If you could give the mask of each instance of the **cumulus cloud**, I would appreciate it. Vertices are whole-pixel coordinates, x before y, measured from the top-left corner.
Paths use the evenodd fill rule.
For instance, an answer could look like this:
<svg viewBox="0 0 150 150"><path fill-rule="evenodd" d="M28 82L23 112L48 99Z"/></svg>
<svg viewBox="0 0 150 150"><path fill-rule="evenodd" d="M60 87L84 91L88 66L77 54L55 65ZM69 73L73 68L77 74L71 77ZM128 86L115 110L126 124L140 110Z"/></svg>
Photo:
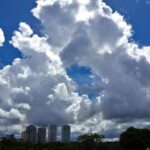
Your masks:
<svg viewBox="0 0 150 150"><path fill-rule="evenodd" d="M0 90L2 93L0 96L1 103L0 116L2 113L2 117L3 124L7 125L7 130L13 128L10 128L10 124L14 125L19 124L18 130L28 124L42 125L46 126L50 123L55 123L59 125L67 123L72 123L84 120L85 117L90 117L94 113L93 110L96 102L92 103L86 95L80 96L76 91L76 85L68 75L62 65L59 55L56 55L52 50L53 47L48 43L46 37L41 37L33 33L32 29L27 24L22 22L19 26L19 30L15 31L11 41L10 42L14 47L19 49L24 57L22 59L18 58L14 60L13 64L10 66L5 66L0 72ZM10 132L15 132L17 128L15 128ZM84 110L81 109L85 106ZM5 117L4 114L8 114ZM11 123L8 125L8 121Z"/></svg>
<svg viewBox="0 0 150 150"><path fill-rule="evenodd" d="M4 41L5 43L5 38L3 30L0 28L0 47L3 46Z"/></svg>
<svg viewBox="0 0 150 150"><path fill-rule="evenodd" d="M15 118L20 121L20 126L12 128L8 127L10 129L16 131L26 124L46 125L49 123L63 124L68 123L72 125L72 131L77 133L86 132L103 132L109 137L115 137L123 130L130 125L134 125L142 127L147 126L150 116L149 106L150 104L150 81L149 77L150 67L150 62L149 53L150 47L144 47L140 48L137 44L129 41L129 39L132 35L132 27L125 21L124 17L117 12L115 12L101 0L87 0L83 2L82 0L37 0L37 6L32 11L33 15L40 20L43 27L42 31L44 36L40 36L34 33L28 24L24 23L20 23L19 28L14 34L10 42L14 47L19 49L23 55L23 59L15 59L12 66L5 66L0 72L0 90L2 94L0 95L1 107L1 114L7 113L8 119L15 109L16 114ZM67 74L66 69L75 63L81 66L91 67L93 79L99 76L99 80L91 80L93 86L84 86L82 90L82 96L76 92L78 86ZM90 100L86 93L96 92L97 96L94 100Z"/></svg>

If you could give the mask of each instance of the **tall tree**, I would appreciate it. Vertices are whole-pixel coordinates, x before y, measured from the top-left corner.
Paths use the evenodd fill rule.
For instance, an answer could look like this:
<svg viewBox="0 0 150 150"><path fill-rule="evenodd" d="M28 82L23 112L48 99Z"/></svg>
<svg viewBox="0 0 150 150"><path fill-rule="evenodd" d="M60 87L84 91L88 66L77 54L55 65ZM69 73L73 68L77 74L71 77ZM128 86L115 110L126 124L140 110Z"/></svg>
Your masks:
<svg viewBox="0 0 150 150"><path fill-rule="evenodd" d="M150 147L150 130L146 129L139 129L132 127L129 128L124 132L120 135L120 143L125 150L144 150L149 147Z"/></svg>
<svg viewBox="0 0 150 150"><path fill-rule="evenodd" d="M78 138L78 141L81 142L86 150L94 150L97 144L101 143L103 138L104 138L104 135L103 135L96 133L90 133L82 135L81 134Z"/></svg>

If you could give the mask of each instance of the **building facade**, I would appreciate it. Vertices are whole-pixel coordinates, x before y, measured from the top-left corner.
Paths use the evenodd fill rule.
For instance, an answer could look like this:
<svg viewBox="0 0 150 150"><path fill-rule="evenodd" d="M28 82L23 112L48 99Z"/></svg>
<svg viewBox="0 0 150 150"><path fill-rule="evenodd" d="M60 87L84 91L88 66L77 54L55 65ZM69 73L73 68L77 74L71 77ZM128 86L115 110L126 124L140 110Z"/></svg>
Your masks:
<svg viewBox="0 0 150 150"><path fill-rule="evenodd" d="M26 141L30 143L36 143L36 127L32 125L29 125L26 129Z"/></svg>
<svg viewBox="0 0 150 150"><path fill-rule="evenodd" d="M21 136L21 138L23 141L27 141L27 137L26 130L22 131Z"/></svg>
<svg viewBox="0 0 150 150"><path fill-rule="evenodd" d="M70 135L71 129L69 125L64 125L62 126L61 135L61 142L64 143L69 143L70 141Z"/></svg>
<svg viewBox="0 0 150 150"><path fill-rule="evenodd" d="M56 142L57 140L57 126L55 125L49 125L48 128L48 142Z"/></svg>
<svg viewBox="0 0 150 150"><path fill-rule="evenodd" d="M37 135L37 143L45 143L46 141L46 128L38 128Z"/></svg>

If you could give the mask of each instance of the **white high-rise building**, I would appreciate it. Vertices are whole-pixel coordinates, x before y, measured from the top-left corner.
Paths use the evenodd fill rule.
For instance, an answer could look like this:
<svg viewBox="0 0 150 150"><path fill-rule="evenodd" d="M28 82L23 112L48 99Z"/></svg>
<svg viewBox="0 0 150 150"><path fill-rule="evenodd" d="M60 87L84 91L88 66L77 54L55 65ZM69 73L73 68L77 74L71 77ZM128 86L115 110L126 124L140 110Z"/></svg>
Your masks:
<svg viewBox="0 0 150 150"><path fill-rule="evenodd" d="M49 125L48 128L48 142L56 142L57 138L57 126L55 125Z"/></svg>
<svg viewBox="0 0 150 150"><path fill-rule="evenodd" d="M25 129L24 132L23 130L21 134L21 138L23 141L27 141L27 134Z"/></svg>
<svg viewBox="0 0 150 150"><path fill-rule="evenodd" d="M36 143L36 127L32 125L29 125L26 129L26 141L32 143Z"/></svg>
<svg viewBox="0 0 150 150"><path fill-rule="evenodd" d="M46 128L41 128L43 127L39 128L38 127L37 136L37 143L45 143L46 141Z"/></svg>
<svg viewBox="0 0 150 150"><path fill-rule="evenodd" d="M64 125L63 127L62 125L61 136L61 141L64 143L69 143L70 141L70 135L71 129L69 125Z"/></svg>

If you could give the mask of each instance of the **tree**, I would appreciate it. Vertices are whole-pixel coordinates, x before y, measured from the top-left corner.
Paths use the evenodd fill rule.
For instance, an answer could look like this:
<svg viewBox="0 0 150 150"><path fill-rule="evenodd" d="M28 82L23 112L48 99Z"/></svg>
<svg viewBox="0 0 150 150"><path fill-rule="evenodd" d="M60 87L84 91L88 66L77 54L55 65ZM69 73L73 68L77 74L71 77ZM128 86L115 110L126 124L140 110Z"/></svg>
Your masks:
<svg viewBox="0 0 150 150"><path fill-rule="evenodd" d="M95 133L90 133L82 135L81 134L78 138L78 141L83 144L84 148L87 150L94 150L96 145L102 142L102 139L105 137L103 135Z"/></svg>
<svg viewBox="0 0 150 150"><path fill-rule="evenodd" d="M120 136L120 143L125 150L144 150L148 147L150 147L150 130L146 129L139 129L132 127L130 127L126 130L128 131L123 132Z"/></svg>

